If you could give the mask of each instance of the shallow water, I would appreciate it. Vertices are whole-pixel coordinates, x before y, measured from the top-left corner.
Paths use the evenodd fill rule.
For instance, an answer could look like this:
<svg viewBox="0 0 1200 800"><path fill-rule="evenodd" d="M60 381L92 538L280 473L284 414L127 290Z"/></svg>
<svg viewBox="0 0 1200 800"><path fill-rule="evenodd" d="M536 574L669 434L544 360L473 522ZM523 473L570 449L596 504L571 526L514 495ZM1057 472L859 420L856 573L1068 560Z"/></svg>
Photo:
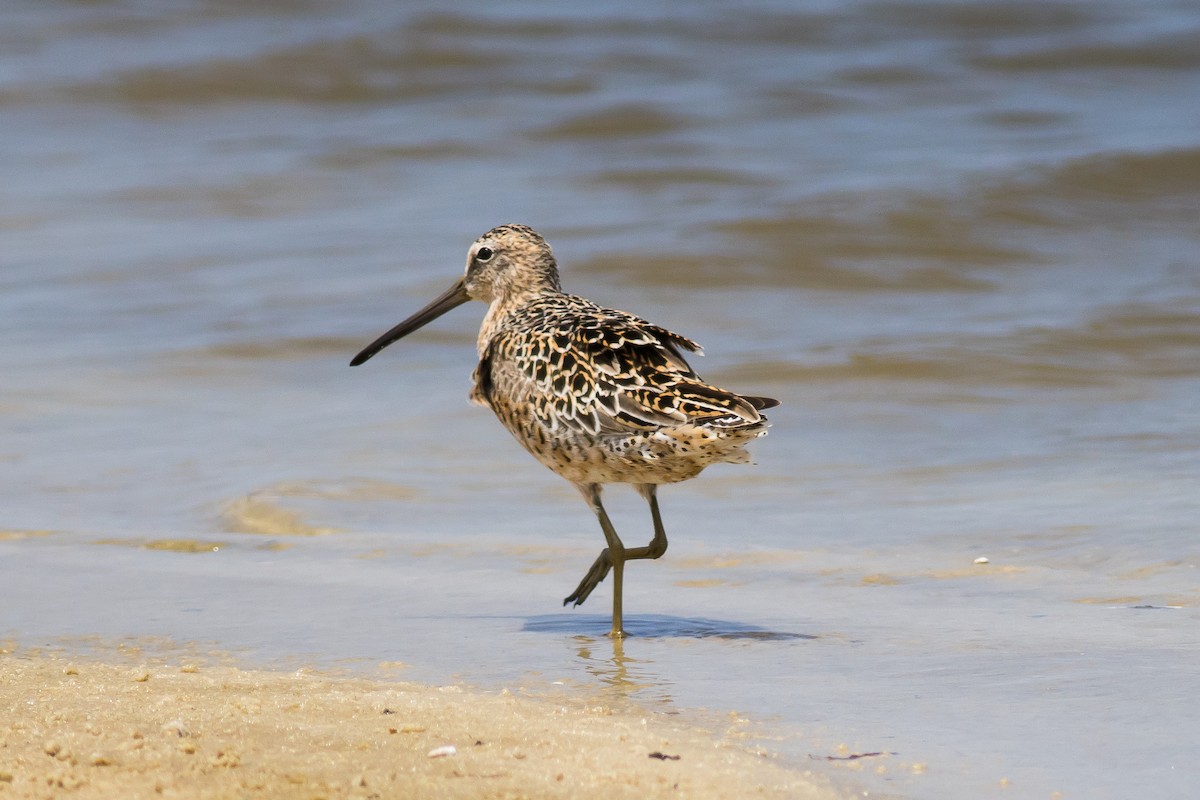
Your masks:
<svg viewBox="0 0 1200 800"><path fill-rule="evenodd" d="M771 748L872 791L904 797L1180 797L1197 784L1200 519L1200 261L1200 14L1191 3L872 2L738 7L619 3L585 11L549 4L404 6L363 1L350 4L23 3L0 10L0 338L0 633L28 642L90 634L198 639L260 658L365 665L402 659L414 678L492 686L559 681L668 708L736 709L778 726ZM708 346L697 366L713 382L782 399L752 467L720 467L660 495L672 548L661 562L631 566L625 593L632 637L619 657L605 638L607 588L575 612L558 607L603 543L593 519L570 487L525 456L486 412L465 404L480 307L468 306L354 371L348 357L459 275L469 242L495 223L532 223L555 244L568 289L650 318ZM650 537L642 501L619 486L606 496L628 542ZM895 752L877 761L825 762L827 754Z"/></svg>

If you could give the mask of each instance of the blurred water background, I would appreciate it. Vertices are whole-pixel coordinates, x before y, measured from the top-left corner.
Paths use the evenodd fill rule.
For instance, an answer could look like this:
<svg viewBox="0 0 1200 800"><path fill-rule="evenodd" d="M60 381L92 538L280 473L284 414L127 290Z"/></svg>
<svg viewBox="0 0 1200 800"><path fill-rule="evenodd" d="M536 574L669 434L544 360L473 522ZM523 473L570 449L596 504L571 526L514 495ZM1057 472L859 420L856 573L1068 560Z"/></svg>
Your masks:
<svg viewBox="0 0 1200 800"><path fill-rule="evenodd" d="M200 641L263 661L297 660L365 669L382 660L408 663L407 678L487 687L563 684L660 708L742 712L775 727L767 745L799 764L828 770L877 797L1186 797L1200 782L1200 545L1200 6L1186 1L901 0L783 3L447 3L14 0L0 11L0 635L30 646L85 635ZM672 549L662 561L630 567L625 596L632 637L618 655L607 640L608 586L576 612L559 608L603 543L593 517L571 488L525 455L487 412L466 403L481 305L468 305L357 370L346 365L357 350L452 282L473 238L504 221L533 224L555 245L567 289L644 316L708 347L696 368L713 383L782 399L753 467L720 467L660 494ZM650 538L642 500L617 486L606 496L627 543ZM837 763L825 756L878 751L896 755Z"/></svg>

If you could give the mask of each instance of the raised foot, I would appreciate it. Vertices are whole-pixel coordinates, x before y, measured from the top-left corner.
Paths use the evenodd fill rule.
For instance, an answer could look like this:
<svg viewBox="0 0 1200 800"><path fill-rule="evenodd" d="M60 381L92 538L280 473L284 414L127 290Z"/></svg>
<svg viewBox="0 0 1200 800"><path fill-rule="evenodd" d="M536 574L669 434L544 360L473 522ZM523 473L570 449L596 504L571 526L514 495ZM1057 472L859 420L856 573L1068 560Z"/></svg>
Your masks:
<svg viewBox="0 0 1200 800"><path fill-rule="evenodd" d="M583 603L597 586L604 580L610 570L612 565L608 549L604 549L599 555L573 593L564 599L563 606L573 603L576 608Z"/></svg>

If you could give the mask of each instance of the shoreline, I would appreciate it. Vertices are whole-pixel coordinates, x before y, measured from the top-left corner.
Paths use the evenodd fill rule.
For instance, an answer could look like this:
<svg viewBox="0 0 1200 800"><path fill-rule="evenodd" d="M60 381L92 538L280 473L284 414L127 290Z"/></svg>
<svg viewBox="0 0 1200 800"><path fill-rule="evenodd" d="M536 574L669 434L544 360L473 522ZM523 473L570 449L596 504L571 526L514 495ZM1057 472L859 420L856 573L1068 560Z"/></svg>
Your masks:
<svg viewBox="0 0 1200 800"><path fill-rule="evenodd" d="M290 671L241 667L200 658L148 658L142 651L77 654L8 646L0 648L0 708L11 709L0 722L0 799L202 797L370 798L375 797L515 798L604 797L775 798L822 800L850 797L820 774L791 769L735 740L655 713L617 707L572 691L554 698L483 692L457 686L428 686L381 677L350 677L304 669Z"/></svg>

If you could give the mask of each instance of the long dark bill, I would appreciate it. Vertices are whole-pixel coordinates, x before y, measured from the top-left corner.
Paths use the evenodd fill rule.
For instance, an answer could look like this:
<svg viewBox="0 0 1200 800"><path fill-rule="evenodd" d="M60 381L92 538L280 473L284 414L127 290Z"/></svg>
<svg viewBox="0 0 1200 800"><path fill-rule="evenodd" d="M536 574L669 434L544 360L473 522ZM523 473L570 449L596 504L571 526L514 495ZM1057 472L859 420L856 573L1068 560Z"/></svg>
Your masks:
<svg viewBox="0 0 1200 800"><path fill-rule="evenodd" d="M413 332L458 306L470 300L465 285L465 279L460 279L445 292L419 311L385 333L355 356L350 363L351 366L357 366L365 362L390 344Z"/></svg>

